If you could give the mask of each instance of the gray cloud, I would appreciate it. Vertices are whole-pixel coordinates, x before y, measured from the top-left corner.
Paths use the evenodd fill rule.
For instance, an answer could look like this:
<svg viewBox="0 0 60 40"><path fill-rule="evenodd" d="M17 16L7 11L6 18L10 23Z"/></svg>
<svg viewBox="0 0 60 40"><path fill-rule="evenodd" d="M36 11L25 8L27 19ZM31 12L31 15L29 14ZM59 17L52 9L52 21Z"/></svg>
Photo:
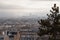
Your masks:
<svg viewBox="0 0 60 40"><path fill-rule="evenodd" d="M60 0L30 0L33 1L60 1Z"/></svg>
<svg viewBox="0 0 60 40"><path fill-rule="evenodd" d="M21 8L22 9L24 7L13 5L9 5L0 3L0 9L20 9Z"/></svg>
<svg viewBox="0 0 60 40"><path fill-rule="evenodd" d="M14 4L13 6L12 4L4 4L4 3L0 3L0 19L1 17L7 17L8 19L9 17L29 16L31 12L32 13L32 15L40 16L40 15L42 16L49 12L48 12L50 9L47 8L50 8L50 4L53 4L49 2L50 3L46 2L42 4L40 2L39 3L38 2L37 3L36 2L33 2L32 3L29 1L30 3L28 4L28 2L27 3L25 2L26 4L23 4L24 2L18 6ZM36 0L37 2L38 0ZM60 4L58 3L58 4ZM42 5L40 6L40 5ZM27 7L29 7L27 8ZM36 7L34 8L34 7ZM41 8L43 8L41 9ZM33 0L32 0L33 1ZM35 1L35 0L34 1ZM15 2L14 2L15 3ZM48 4L47 3L48 3ZM46 4L47 4L47 5ZM49 6L49 7L48 6ZM35 13L34 13L35 12ZM40 13L39 13L40 12Z"/></svg>

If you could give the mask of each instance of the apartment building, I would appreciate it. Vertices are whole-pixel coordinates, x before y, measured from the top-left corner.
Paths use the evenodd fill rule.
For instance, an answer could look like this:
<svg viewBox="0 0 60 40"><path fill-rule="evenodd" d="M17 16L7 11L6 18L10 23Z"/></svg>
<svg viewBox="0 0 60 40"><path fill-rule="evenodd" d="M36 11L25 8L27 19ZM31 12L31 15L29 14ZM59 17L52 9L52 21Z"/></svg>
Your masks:
<svg viewBox="0 0 60 40"><path fill-rule="evenodd" d="M20 30L21 39L19 40L35 40L39 37L34 29L32 29L29 27L21 27Z"/></svg>
<svg viewBox="0 0 60 40"><path fill-rule="evenodd" d="M36 31L32 28L30 27L25 26L23 27L10 27L6 29L2 28L5 30L0 31L1 36L0 37L1 40L35 40L40 36L38 36Z"/></svg>

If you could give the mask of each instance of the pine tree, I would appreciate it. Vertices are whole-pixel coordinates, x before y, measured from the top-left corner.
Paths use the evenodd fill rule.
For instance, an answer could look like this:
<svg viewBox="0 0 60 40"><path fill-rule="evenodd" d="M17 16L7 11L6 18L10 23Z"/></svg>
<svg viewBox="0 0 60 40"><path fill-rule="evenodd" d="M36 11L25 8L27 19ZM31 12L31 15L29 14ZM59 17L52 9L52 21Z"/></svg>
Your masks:
<svg viewBox="0 0 60 40"><path fill-rule="evenodd" d="M47 14L48 18L46 19L42 19L37 22L40 24L40 25L38 33L39 36L48 35L49 35L49 40L56 40L57 38L56 37L58 33L59 35L60 31L60 16L59 12L59 8L58 6L57 8L55 3L54 6L53 6L51 11L50 9L51 14Z"/></svg>

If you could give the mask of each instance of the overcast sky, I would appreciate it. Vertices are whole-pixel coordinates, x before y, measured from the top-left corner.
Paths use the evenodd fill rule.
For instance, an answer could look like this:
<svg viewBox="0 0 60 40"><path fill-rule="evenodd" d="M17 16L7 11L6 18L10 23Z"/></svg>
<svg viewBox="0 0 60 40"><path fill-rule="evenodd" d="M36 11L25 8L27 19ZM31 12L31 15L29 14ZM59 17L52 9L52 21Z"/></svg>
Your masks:
<svg viewBox="0 0 60 40"><path fill-rule="evenodd" d="M47 1L35 0L0 0L0 16L4 16L2 17L9 16L23 16L36 15L41 15L49 13L49 11L55 2L57 5L58 6L60 6L60 1Z"/></svg>

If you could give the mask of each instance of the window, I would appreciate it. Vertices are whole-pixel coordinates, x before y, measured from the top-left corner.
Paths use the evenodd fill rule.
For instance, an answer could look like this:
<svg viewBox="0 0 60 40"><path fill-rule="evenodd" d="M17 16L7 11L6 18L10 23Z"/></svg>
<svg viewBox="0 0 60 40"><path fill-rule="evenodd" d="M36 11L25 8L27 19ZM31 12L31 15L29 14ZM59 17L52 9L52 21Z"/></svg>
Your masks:
<svg viewBox="0 0 60 40"><path fill-rule="evenodd" d="M34 38L30 37L21 37L21 40L34 40Z"/></svg>
<svg viewBox="0 0 60 40"><path fill-rule="evenodd" d="M14 40L14 38L9 38L9 40Z"/></svg>
<svg viewBox="0 0 60 40"><path fill-rule="evenodd" d="M1 39L0 37L0 40L4 40L3 36Z"/></svg>

